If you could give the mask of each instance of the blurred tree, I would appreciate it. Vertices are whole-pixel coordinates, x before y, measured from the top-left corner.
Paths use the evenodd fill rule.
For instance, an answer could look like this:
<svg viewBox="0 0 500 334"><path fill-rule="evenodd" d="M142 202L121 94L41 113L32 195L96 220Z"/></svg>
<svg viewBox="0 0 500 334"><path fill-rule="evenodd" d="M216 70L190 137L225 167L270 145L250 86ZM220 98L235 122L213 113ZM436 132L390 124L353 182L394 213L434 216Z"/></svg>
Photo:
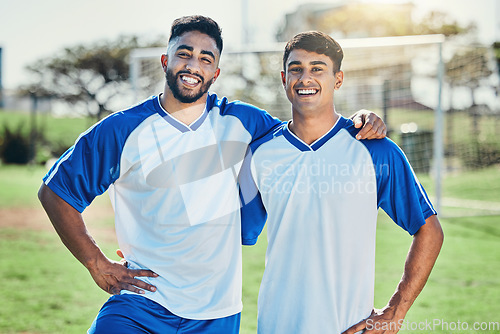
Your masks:
<svg viewBox="0 0 500 334"><path fill-rule="evenodd" d="M498 42L494 42L492 46L494 51L494 55L497 65L497 69L500 76L500 41L496 41Z"/></svg>
<svg viewBox="0 0 500 334"><path fill-rule="evenodd" d="M60 54L44 59L38 60L27 68L33 75L33 83L20 88L22 92L34 94L41 96L50 96L74 105L78 103L86 106L87 113L100 119L110 112L110 104L116 99L123 97L123 93L128 92L129 66L129 54L132 49L140 47L150 47L160 45L159 41L141 45L136 36L121 36L114 41L104 41L89 45L79 45L69 48L65 48Z"/></svg>
<svg viewBox="0 0 500 334"><path fill-rule="evenodd" d="M278 41L286 41L301 31L312 30L320 30L331 34L337 38L353 38L395 36L430 34L444 34L446 37L476 32L476 26L472 23L465 26L461 25L446 14L439 12L431 12L415 23L412 12L414 7L411 3L395 4L346 3L345 5L316 6L300 6L295 13L291 13L287 15L283 24L278 30L276 36Z"/></svg>
<svg viewBox="0 0 500 334"><path fill-rule="evenodd" d="M318 29L322 31L331 32L340 32L343 37L373 37L394 36L411 35L413 30L413 24L411 18L411 4L398 5L383 4L358 4L350 4L329 12L324 15L318 22Z"/></svg>
<svg viewBox="0 0 500 334"><path fill-rule="evenodd" d="M478 124L481 113L487 106L481 105L477 105L475 98L475 90L481 86L481 81L486 79L493 73L489 66L488 61L490 57L488 54L489 50L486 48L473 47L475 48L469 48L464 51L458 51L453 56L445 65L446 76L445 77L450 87L450 91L458 87L466 87L470 90L471 100L471 105L469 109L469 114L472 118L472 136L477 139L479 132ZM449 109L453 109L451 105Z"/></svg>
<svg viewBox="0 0 500 334"><path fill-rule="evenodd" d="M470 33L474 33L478 30L474 23L470 23L465 26L460 25L456 20L454 20L446 14L441 12L432 11L428 14L419 22L415 25L413 30L413 34L442 34L447 37L466 34Z"/></svg>
<svg viewBox="0 0 500 334"><path fill-rule="evenodd" d="M480 48L476 47L467 49L461 52L456 52L451 59L447 62L445 67L446 73L446 79L450 85L450 87L464 86L470 89L472 105L476 105L474 96L474 92L480 85L482 80L488 78L493 73L488 64L489 57L487 48Z"/></svg>

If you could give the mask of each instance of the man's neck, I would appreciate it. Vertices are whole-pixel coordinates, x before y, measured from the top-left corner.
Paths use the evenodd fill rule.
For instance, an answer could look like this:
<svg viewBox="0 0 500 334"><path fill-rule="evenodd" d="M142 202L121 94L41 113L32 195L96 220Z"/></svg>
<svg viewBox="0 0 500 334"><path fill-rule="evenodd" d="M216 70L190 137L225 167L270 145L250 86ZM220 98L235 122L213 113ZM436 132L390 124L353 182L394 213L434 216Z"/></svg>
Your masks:
<svg viewBox="0 0 500 334"><path fill-rule="evenodd" d="M192 124L195 120L199 118L204 111L206 106L207 94L203 96L198 100L192 103L183 103L176 99L173 95L170 90L165 90L163 94L160 97L160 102L163 108L173 117L179 121L187 125Z"/></svg>
<svg viewBox="0 0 500 334"><path fill-rule="evenodd" d="M323 115L306 117L300 116L295 113L293 113L292 121L289 125L290 130L298 137L307 144L309 145L316 141L328 132L332 128L339 118L339 114L334 111Z"/></svg>

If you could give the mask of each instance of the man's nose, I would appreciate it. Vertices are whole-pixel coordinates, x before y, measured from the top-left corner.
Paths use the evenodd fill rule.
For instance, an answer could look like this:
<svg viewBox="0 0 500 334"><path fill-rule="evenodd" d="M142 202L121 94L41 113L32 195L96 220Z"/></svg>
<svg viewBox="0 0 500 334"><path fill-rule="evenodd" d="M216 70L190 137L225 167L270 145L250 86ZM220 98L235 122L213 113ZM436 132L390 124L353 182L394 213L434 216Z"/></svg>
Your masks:
<svg viewBox="0 0 500 334"><path fill-rule="evenodd" d="M190 72L195 73L199 73L200 69L200 65L198 60L193 58L189 59L185 66L185 68L189 70Z"/></svg>
<svg viewBox="0 0 500 334"><path fill-rule="evenodd" d="M302 83L306 84L311 82L312 80L311 72L307 70L304 70L301 75L299 79Z"/></svg>

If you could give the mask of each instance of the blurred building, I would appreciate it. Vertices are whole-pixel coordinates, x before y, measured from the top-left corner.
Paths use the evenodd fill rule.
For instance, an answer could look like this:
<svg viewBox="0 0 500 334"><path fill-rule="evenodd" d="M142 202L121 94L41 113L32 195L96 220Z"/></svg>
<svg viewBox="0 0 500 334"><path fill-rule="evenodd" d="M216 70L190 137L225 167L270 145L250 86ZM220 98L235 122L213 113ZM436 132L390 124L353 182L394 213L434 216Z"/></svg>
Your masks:
<svg viewBox="0 0 500 334"><path fill-rule="evenodd" d="M3 67L2 60L2 47L0 47L0 108L4 108L4 104L3 89L2 76L3 78L2 67Z"/></svg>
<svg viewBox="0 0 500 334"><path fill-rule="evenodd" d="M353 38L378 37L386 36L409 35L413 30L412 13L414 6L412 3L397 4L377 3L362 3L344 0L339 0L333 4L306 4L298 6L294 12L286 14L285 18L281 26L278 30L276 37L278 41L285 42L295 35L300 32L314 30L319 30L329 34L336 39Z"/></svg>

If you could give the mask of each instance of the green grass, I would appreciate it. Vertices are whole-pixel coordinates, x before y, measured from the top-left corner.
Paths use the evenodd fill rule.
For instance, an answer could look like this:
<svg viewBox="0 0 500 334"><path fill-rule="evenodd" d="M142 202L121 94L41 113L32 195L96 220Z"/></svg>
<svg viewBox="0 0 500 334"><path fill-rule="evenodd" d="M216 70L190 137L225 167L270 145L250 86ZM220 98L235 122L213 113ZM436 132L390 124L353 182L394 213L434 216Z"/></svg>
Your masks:
<svg viewBox="0 0 500 334"><path fill-rule="evenodd" d="M99 290L84 267L80 265L64 247L55 233L47 231L35 231L12 229L2 229L0 240L0 272L3 282L0 288L0 297L2 304L0 311L0 333L85 333L89 326L99 307L108 297L106 293Z"/></svg>
<svg viewBox="0 0 500 334"><path fill-rule="evenodd" d="M0 208L18 207L29 206L33 206L38 203L37 195L37 191L42 182L42 178L46 172L45 168L40 166L34 166L30 167L13 165L3 166L0 165Z"/></svg>
<svg viewBox="0 0 500 334"><path fill-rule="evenodd" d="M434 319L450 323L459 321L469 323L471 327L474 322L500 321L498 317L500 313L500 301L497 294L500 289L500 268L498 264L500 260L500 224L498 216L486 216L449 219L441 219L442 224L445 235L445 242L438 260L426 286L406 317L406 321L416 324L435 321ZM412 238L393 226L394 224L382 213L379 220L377 234L376 286L375 301L376 307L383 307L391 296L401 276L404 260ZM438 326L434 328L436 333L450 333ZM429 331L402 331L406 333L426 333Z"/></svg>
<svg viewBox="0 0 500 334"><path fill-rule="evenodd" d="M108 296L97 287L84 267L73 258L52 230L24 230L12 228L0 228L0 274L3 279L0 289L0 299L2 303L0 310L0 333L84 333ZM407 316L407 322L420 323L437 319L450 323L459 321L469 323L499 321L500 303L498 296L500 289L500 216L440 218L446 236L443 249L428 283ZM381 212L377 232L377 249L375 293L375 307L383 307L391 296L401 276L405 257L412 239ZM0 208L36 208L36 191L45 172L44 168L34 168L11 166L0 166ZM258 290L264 267L266 237L262 234L257 245L243 248L243 298L244 306L241 329L242 334L255 333L256 326ZM451 176L445 179L445 194L463 198L499 201L498 167ZM107 255L116 259L116 244L105 238L96 239ZM91 228L113 225L112 219L104 218L98 221L88 222ZM435 333L450 333L438 327ZM421 178L424 184L433 182L428 178ZM429 331L404 331L404 333L421 333ZM480 333L492 333L495 331L484 331Z"/></svg>
<svg viewBox="0 0 500 334"><path fill-rule="evenodd" d="M405 109L390 109L388 116L389 127L396 136L400 129L401 124L413 122L417 124L419 130L429 130L433 131L435 126L435 114L433 110L427 111L420 111ZM453 113L445 113L445 118L444 123L445 131L450 131L446 136L445 140L450 140L455 143L460 142L469 142L474 138L472 134L472 117L466 112L457 112ZM498 138L500 121L500 117L490 116L483 116L478 119L478 129L480 133L479 141L489 141L498 143ZM380 116L383 113L376 111Z"/></svg>

